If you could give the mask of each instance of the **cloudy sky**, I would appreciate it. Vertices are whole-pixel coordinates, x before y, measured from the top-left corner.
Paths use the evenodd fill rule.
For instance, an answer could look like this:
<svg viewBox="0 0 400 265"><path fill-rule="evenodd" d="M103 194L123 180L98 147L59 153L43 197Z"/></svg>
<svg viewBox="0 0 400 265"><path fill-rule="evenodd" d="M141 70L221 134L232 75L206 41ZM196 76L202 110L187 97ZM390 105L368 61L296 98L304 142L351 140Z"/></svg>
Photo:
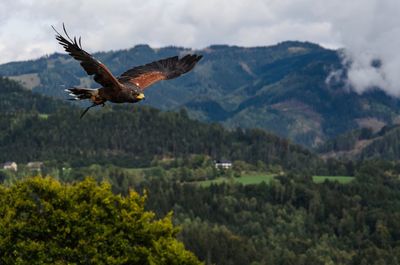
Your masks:
<svg viewBox="0 0 400 265"><path fill-rule="evenodd" d="M376 86L383 87L389 94L400 96L400 56L398 52L400 45L400 0L394 0L267 0L68 0L0 0L0 63L37 58L43 55L63 51L54 39L54 33L49 25L60 28L64 21L71 34L82 36L83 47L90 52L122 49L145 43L155 47L175 45L200 49L213 44L227 44L245 46L264 46L287 40L298 40L315 42L329 48L346 48L344 60L353 61L348 80L358 92ZM371 60L381 59L382 67L378 69L371 67Z"/></svg>

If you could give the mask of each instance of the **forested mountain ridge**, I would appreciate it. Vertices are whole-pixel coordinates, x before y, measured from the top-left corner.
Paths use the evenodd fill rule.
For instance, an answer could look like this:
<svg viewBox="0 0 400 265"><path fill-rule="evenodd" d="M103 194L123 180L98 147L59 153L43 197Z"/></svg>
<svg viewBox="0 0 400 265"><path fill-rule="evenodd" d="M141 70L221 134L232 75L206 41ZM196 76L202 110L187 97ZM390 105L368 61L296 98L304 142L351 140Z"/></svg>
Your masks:
<svg viewBox="0 0 400 265"><path fill-rule="evenodd" d="M400 112L400 101L378 90L371 91L360 95L346 88L342 78L334 79L330 73L342 69L341 60L337 51L326 49L315 44L295 41L288 41L273 46L248 48L223 45L214 45L195 52L205 56L191 73L169 82L161 82L146 91L147 99L145 103L163 110L177 110L183 107L187 109L190 116L205 121L217 121L229 127L263 128L301 144L312 146L352 129L362 127L391 125L397 122ZM34 91L57 97L66 98L63 89L72 86L96 86L79 65L70 56L62 54L55 54L36 60L21 62L16 62L0 65L0 75L8 76L22 82ZM169 56L180 55L194 51L185 48L173 47L154 49L146 45L139 45L130 49L117 51L94 53L94 56L107 65L116 76L131 67Z"/></svg>
<svg viewBox="0 0 400 265"><path fill-rule="evenodd" d="M51 97L33 93L22 88L19 84L14 81L3 78L0 77L0 113L3 115L19 113L38 113L47 114L55 112L58 109L64 107L69 107L69 104L61 100L58 100Z"/></svg>
<svg viewBox="0 0 400 265"><path fill-rule="evenodd" d="M324 158L335 158L359 160L376 159L396 160L400 160L400 125L393 125L391 126L385 126L380 130L376 132L366 128L362 129L354 130L348 132L328 141L317 148L317 152Z"/></svg>
<svg viewBox="0 0 400 265"><path fill-rule="evenodd" d="M387 161L365 161L355 165L355 180L345 184L329 181L319 184L314 183L310 175L326 165L308 150L259 129L243 129L229 130L217 124L207 124L189 119L185 111L174 112L162 111L146 106L136 105L109 106L90 112L81 121L78 116L82 110L75 106L21 89L15 82L0 79L0 97L5 100L0 103L0 159L11 158L22 162L53 159L60 166L60 171L94 163L109 167L105 174L114 173L106 177L113 183L113 191L123 192L147 190L148 199L145 210L154 211L160 219L173 210L173 222L183 227L179 236L187 248L207 264L234 265L293 264L396 265L400 259L399 234L400 202L399 163ZM176 168L174 177L160 176L157 166L148 171L142 181L136 182L129 173L113 168L112 164L123 166L145 166L155 157L186 157L198 153L242 160L252 164L278 165L288 170L268 183L245 185L229 183L204 187L193 182L185 182L190 172L184 167ZM6 203L13 197L21 203L21 199L4 184L0 187L1 206L9 212L17 213L18 219L2 218L7 221L2 231L15 236L15 232L25 228L30 236L42 238L43 233L32 232L31 222L39 219L40 229L49 219L49 198L54 199L57 205L65 209L65 188L54 185L61 193L49 192L41 188L34 190L17 184L32 212L32 218L23 211L14 211L15 203ZM84 218L72 217L92 224L85 209L91 209L96 215L96 220L105 220L100 207L82 207L77 203L68 204L83 210ZM81 193L83 199L106 206L121 206L91 194L86 187ZM73 221L70 228L79 245L82 228L81 223ZM23 244L26 237L3 237L8 244L6 250L20 247L8 239L15 239ZM87 181L79 183L80 178L86 175L69 178L59 175L60 179L86 186ZM20 250L27 250L27 260L34 260L31 249L23 245ZM377 136L367 130L359 137L364 138ZM52 237L57 236L52 230L41 231ZM65 223L55 227L53 222L49 222L51 227L64 229ZM100 233L104 233L104 226L96 226ZM53 211L57 217L72 215L60 215L60 211ZM38 241L31 241L29 246L36 246ZM334 169L344 165L330 164ZM397 130L387 127L387 133ZM384 128L379 134L385 135ZM113 240L104 246L112 245ZM114 221L110 227L115 228Z"/></svg>
<svg viewBox="0 0 400 265"><path fill-rule="evenodd" d="M272 165L279 165L287 169L309 170L314 171L323 163L318 157L307 150L286 140L258 129L238 129L231 131L217 124L208 124L189 119L185 111L175 112L164 112L147 106L133 105L106 107L88 113L83 119L79 119L81 109L54 99L41 96L23 90L10 81L0 79L0 95L7 100L9 106L19 106L18 111L3 110L0 119L1 132L0 137L0 161L9 161L26 162L34 160L54 161L75 166L89 165L94 163L105 164L111 164L128 167L148 166L155 157L182 157L193 154L200 154L207 155L215 159L241 160L255 165L258 161ZM30 104L18 104L21 98L30 98L30 102L39 102L43 110L39 111ZM50 106L48 112L45 106Z"/></svg>

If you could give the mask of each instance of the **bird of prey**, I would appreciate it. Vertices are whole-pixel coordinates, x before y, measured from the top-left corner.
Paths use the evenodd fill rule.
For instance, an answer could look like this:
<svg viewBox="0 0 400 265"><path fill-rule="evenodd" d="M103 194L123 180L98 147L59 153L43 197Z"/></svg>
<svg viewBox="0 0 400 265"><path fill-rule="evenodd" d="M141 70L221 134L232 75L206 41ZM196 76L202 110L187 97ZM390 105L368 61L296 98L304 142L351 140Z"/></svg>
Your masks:
<svg viewBox="0 0 400 265"><path fill-rule="evenodd" d="M122 73L119 77L115 77L106 66L84 50L82 49L81 38L77 40L76 37L70 38L63 23L63 29L65 36L61 34L52 26L56 34L57 41L64 47L65 51L75 59L79 61L81 65L88 75L93 75L95 81L103 87L96 89L73 87L65 90L72 96L71 100L83 100L88 99L93 103L80 115L81 119L89 109L98 105L103 105L107 101L115 103L135 103L144 99L144 89L161 80L166 80L175 78L193 69L196 64L202 57L201 55L192 54L188 54L180 58L176 56L156 61L143 65L132 68Z"/></svg>

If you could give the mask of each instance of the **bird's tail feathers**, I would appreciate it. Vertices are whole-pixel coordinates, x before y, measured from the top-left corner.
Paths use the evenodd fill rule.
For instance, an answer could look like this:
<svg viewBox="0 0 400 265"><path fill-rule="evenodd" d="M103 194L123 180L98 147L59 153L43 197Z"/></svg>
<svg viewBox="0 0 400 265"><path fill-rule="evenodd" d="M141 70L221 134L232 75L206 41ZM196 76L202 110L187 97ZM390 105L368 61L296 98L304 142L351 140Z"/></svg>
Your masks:
<svg viewBox="0 0 400 265"><path fill-rule="evenodd" d="M92 101L92 105L86 108L83 112L80 117L81 118L86 114L89 109L96 106L102 104L104 107L104 103L106 100L102 98L99 94L99 89L80 88L72 87L73 88L65 89L65 91L69 93L69 95L73 97L68 100L79 100L88 99Z"/></svg>
<svg viewBox="0 0 400 265"><path fill-rule="evenodd" d="M71 88L65 89L65 91L69 93L69 95L73 97L68 100L75 100L92 99L92 101L98 97L98 93L99 93L98 89L81 88L73 87Z"/></svg>

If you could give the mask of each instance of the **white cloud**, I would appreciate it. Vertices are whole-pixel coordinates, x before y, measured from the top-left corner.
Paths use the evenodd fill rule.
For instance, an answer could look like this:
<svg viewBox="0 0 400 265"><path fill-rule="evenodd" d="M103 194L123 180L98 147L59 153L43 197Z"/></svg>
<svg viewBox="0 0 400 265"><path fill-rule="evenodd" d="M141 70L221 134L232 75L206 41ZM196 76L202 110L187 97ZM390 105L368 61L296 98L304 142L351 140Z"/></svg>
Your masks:
<svg viewBox="0 0 400 265"><path fill-rule="evenodd" d="M337 45L338 43L331 39L330 25L323 21L302 21L302 15L295 12L296 8L288 3L297 1L255 0L206 0L202 1L190 0L117 0L113 1L97 0L78 0L72 1L50 0L3 0L0 4L0 38L4 47L0 50L0 62L12 61L38 57L44 54L62 50L54 40L51 23L60 28L63 21L72 35L81 35L84 47L91 51L129 48L136 44L146 43L156 47L171 45L199 48L203 48L213 44L226 44L250 46L270 45L280 41L297 39Z"/></svg>
<svg viewBox="0 0 400 265"><path fill-rule="evenodd" d="M0 63L34 58L57 51L62 52L61 48L56 42L50 24L61 28L61 23L65 22L71 35L81 35L84 48L89 51L110 50L129 48L137 44L147 43L154 47L173 45L197 48L203 48L212 44L227 44L247 46L258 46L269 45L286 40L299 40L316 42L331 48L346 47L345 57L353 62L349 74L349 82L359 93L371 87L380 86L390 94L400 96L400 76L397 72L400 67L400 55L397 51L400 46L400 0L354 0L350 1L334 0L329 1L313 0L151 0L144 1L140 0L77 0L73 1L51 0L1 0L0 5ZM371 61L375 59L381 59L382 65L380 69L372 68Z"/></svg>
<svg viewBox="0 0 400 265"><path fill-rule="evenodd" d="M344 2L330 1L328 5L324 7L325 12L320 12L321 16L325 16L330 22L332 26L332 31L338 33L338 39L342 44L345 49L345 60L352 63L348 73L348 82L356 91L361 93L369 89L379 87L386 91L389 95L400 96L400 53L398 52L400 45L400 16L397 14L400 9L400 2L397 0L353 0ZM382 63L380 68L373 67L372 61L378 60Z"/></svg>

